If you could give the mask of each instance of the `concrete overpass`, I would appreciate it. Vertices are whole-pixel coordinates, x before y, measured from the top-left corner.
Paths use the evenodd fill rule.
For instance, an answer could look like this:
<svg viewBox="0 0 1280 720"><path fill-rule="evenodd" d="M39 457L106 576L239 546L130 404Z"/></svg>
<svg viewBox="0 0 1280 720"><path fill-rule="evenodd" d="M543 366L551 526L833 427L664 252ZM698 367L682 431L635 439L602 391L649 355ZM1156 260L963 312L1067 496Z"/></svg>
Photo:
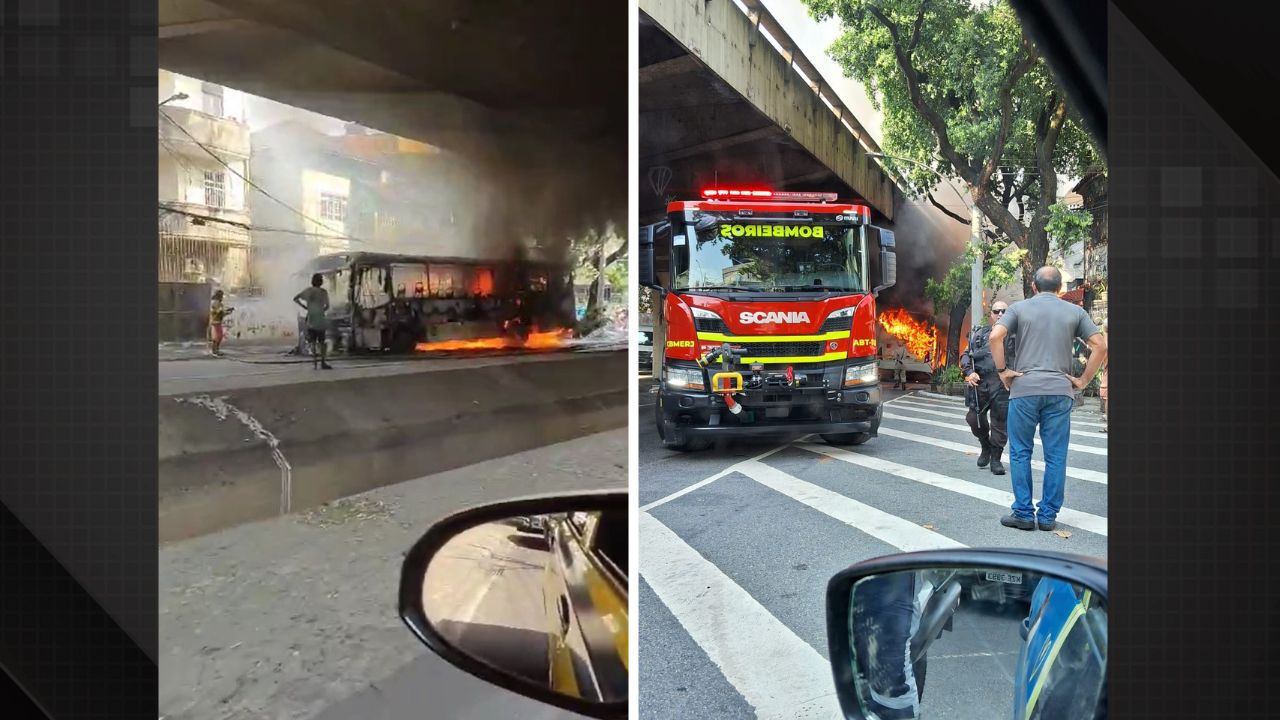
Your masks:
<svg viewBox="0 0 1280 720"><path fill-rule="evenodd" d="M878 152L876 144L759 0L745 0L746 14L731 0L640 0L640 219L643 224L661 219L668 197L695 197L701 188L715 184L756 184L779 189L834 191L872 206L877 224L892 222L897 191L892 180L867 152ZM782 48L774 47L764 32Z"/></svg>
<svg viewBox="0 0 1280 720"><path fill-rule="evenodd" d="M163 68L505 165L539 167L577 162L612 165L613 185L600 191L616 191L625 202L627 142L627 12L625 3L607 2L492 0L480 4L462 0L381 0L373 4L353 0L159 0L159 62Z"/></svg>

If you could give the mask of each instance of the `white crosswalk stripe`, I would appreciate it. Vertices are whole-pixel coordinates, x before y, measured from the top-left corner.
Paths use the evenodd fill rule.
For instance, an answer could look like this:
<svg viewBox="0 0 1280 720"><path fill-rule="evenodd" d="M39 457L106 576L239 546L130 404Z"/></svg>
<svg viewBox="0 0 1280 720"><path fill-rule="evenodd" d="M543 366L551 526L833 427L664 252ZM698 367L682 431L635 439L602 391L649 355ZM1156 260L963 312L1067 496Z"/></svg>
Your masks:
<svg viewBox="0 0 1280 720"><path fill-rule="evenodd" d="M803 443L799 447L840 460L944 489L1008 508L1013 502L1013 494L987 486L947 476L928 470L900 464L834 447ZM1060 511L1057 519L1062 523L1103 535L1107 534L1107 518L1064 508Z"/></svg>
<svg viewBox="0 0 1280 720"><path fill-rule="evenodd" d="M934 446L967 454L971 453L976 455L978 450L976 446L962 444L907 432L881 426L878 432L879 434ZM1107 484L1107 473L1067 466L1065 475L1078 479L1101 484ZM1031 462L1032 468L1043 472L1045 468L1044 461L1033 459Z"/></svg>
<svg viewBox="0 0 1280 720"><path fill-rule="evenodd" d="M794 633L736 583L649 513L641 513L639 523L643 546L640 556L642 577L731 684L756 711L759 719L834 718L841 716L828 662L820 653Z"/></svg>
<svg viewBox="0 0 1280 720"><path fill-rule="evenodd" d="M833 558L849 564L891 551L906 552L972 546L1044 547L1104 554L1108 532L1105 499L1108 481L1105 435L1073 429L1073 437L1100 438L1098 445L1070 443L1070 450L1099 458L1075 457L1076 466L1066 467L1067 477L1086 483L1068 486L1068 502L1084 503L1059 511L1060 533L1013 531L994 523L992 504L1007 512L1013 497L1007 486L964 479L970 471L987 478L972 465L978 447L962 417L966 407L955 398L916 393L888 400L876 444L847 448L824 444L815 436L804 436L745 459L729 458L706 478L664 489L664 495L640 507L640 575L653 593L640 595L642 602L660 602L675 633L684 633L700 653L666 660L659 649L639 666L646 679L665 673L669 692L663 698L641 699L642 717L755 717L771 719L840 717L824 641L815 633L813 612L821 613L820 597L795 598L798 590L825 586L830 568L817 577L803 575L813 556L798 552L803 546L831 556L821 566L828 569ZM722 676L721 690L695 690L687 677L700 661L704 671ZM994 656L994 650L974 643L937 659ZM817 535L791 549L778 541L810 526ZM1033 469L1043 473L1043 444L1038 440ZM762 580L761 571L789 584L779 589ZM975 705L973 718L982 717L986 706ZM643 491L647 476L642 465L639 477ZM948 434L963 431L969 443ZM694 699L696 692L720 693ZM911 494L908 485L930 495Z"/></svg>
<svg viewBox="0 0 1280 720"><path fill-rule="evenodd" d="M965 546L934 531L808 482L759 462L753 460L737 465L737 471L770 488L893 546L903 551L918 551Z"/></svg>
<svg viewBox="0 0 1280 720"><path fill-rule="evenodd" d="M964 419L968 410L937 410L935 405L927 405L922 403L906 401L894 403L894 407L902 409L944 417L950 417ZM1088 437L1107 438L1106 434L1090 431L1077 430L1077 426L1096 427L1104 427L1103 423L1096 423L1080 420L1072 417L1072 434Z"/></svg>
<svg viewBox="0 0 1280 720"><path fill-rule="evenodd" d="M883 419L897 420L961 431L972 434L967 424L948 423L893 413L883 412ZM1072 443L1068 443L1068 450L1103 456L1107 455L1107 448ZM1043 441L1037 436L1033 443L1043 446Z"/></svg>

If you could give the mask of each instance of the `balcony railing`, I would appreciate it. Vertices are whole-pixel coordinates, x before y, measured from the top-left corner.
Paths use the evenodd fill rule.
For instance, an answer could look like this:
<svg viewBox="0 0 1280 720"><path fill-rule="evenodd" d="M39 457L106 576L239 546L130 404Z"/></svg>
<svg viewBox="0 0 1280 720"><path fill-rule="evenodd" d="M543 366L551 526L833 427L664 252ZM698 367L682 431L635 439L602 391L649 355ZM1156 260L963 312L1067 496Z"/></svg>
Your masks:
<svg viewBox="0 0 1280 720"><path fill-rule="evenodd" d="M174 147L201 153L197 142L225 159L247 159L250 154L250 132L248 126L232 119L222 118L191 109L179 107L163 107L160 111L174 122L161 118L159 128L161 140Z"/></svg>

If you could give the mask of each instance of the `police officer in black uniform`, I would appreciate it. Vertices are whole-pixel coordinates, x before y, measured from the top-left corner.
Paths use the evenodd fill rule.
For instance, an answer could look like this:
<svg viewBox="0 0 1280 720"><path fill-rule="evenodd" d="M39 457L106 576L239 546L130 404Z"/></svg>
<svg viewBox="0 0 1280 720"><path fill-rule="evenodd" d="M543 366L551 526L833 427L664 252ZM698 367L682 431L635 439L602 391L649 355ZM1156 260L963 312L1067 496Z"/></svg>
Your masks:
<svg viewBox="0 0 1280 720"><path fill-rule="evenodd" d="M989 467L993 474L1004 475L1006 471L1001 459L1007 440L1007 420L1009 392L1004 386L995 367L989 344L990 332L1008 308L1004 301L994 301L991 306L989 323L971 330L967 348L960 358L960 365L969 386L966 390L967 422L982 447L977 463L980 468ZM1015 336L1011 334L1005 338L1005 355L1006 367L1012 366L1015 349Z"/></svg>

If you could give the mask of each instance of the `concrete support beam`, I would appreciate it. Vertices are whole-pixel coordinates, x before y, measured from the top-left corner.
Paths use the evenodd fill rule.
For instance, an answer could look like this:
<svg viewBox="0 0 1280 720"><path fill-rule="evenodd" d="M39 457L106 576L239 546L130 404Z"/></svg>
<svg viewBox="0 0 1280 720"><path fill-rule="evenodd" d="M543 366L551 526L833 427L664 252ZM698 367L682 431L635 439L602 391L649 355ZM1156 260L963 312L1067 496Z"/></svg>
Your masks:
<svg viewBox="0 0 1280 720"><path fill-rule="evenodd" d="M647 157L642 159L642 164L647 165L667 163L701 154L721 151L736 146L761 140L766 140L779 134L780 130L772 125L762 128L702 142L675 150Z"/></svg>
<svg viewBox="0 0 1280 720"><path fill-rule="evenodd" d="M869 202L877 211L892 221L895 184L870 157L836 112L799 79L790 65L803 59L799 52L792 52L790 58L785 58L768 43L751 42L757 26L730 0L639 0L640 10L746 100ZM829 100L835 98L815 72L805 74ZM760 25L766 29L767 14L762 8L750 7L760 18Z"/></svg>

